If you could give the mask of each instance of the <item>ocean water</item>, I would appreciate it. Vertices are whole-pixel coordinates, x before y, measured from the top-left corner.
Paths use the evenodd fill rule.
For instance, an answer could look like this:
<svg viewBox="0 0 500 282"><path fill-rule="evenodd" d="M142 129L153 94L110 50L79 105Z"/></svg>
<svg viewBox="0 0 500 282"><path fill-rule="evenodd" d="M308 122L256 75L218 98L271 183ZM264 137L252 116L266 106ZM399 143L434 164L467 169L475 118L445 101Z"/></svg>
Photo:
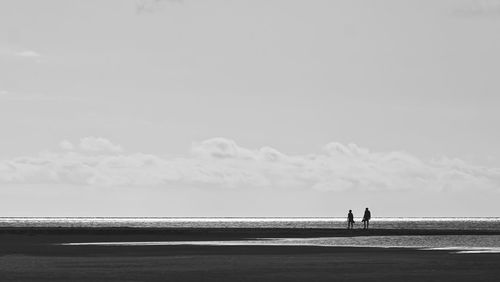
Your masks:
<svg viewBox="0 0 500 282"><path fill-rule="evenodd" d="M322 217L310 218L302 217L298 218L266 217L247 217L243 218L231 217L193 218L169 217L0 217L0 227L86 227L90 228L109 227L159 228L166 227L207 228L211 227L224 228L346 228L346 218L332 218ZM434 229L477 230L500 230L500 217L486 217L482 218L468 217L447 218L409 217L399 218L375 218L370 221L370 227L380 229ZM357 219L354 228L362 228L361 220Z"/></svg>
<svg viewBox="0 0 500 282"><path fill-rule="evenodd" d="M281 238L227 241L172 241L150 242L77 242L67 243L67 245L103 245L128 246L151 245L213 245L217 246L232 245L244 245L255 246L259 245L302 246L312 246L333 247L337 246L356 247L401 248L411 248L431 250L447 250L458 253L500 253L500 235L436 235L434 236L368 236L346 237L310 238ZM163 227L228 228L346 228L346 218L280 218L276 217L270 218L188 218L132 217L128 218L98 217L2 217L0 221L0 227L86 227L90 228L111 227L159 228ZM423 218L374 218L370 223L371 228L384 229L445 229L468 230L493 230L500 231L500 217L480 218ZM360 219L354 228L361 228Z"/></svg>

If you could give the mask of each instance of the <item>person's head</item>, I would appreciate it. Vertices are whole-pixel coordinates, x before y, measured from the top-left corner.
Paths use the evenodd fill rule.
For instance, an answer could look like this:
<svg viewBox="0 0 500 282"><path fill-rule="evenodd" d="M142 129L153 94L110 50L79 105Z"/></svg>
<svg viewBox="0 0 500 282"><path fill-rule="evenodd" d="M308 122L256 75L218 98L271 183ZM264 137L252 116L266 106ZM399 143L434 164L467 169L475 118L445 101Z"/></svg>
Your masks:
<svg viewBox="0 0 500 282"><path fill-rule="evenodd" d="M366 208L367 211L370 209Z"/></svg>
<svg viewBox="0 0 500 282"><path fill-rule="evenodd" d="M349 210L349 213L353 212L351 211L353 210Z"/></svg>

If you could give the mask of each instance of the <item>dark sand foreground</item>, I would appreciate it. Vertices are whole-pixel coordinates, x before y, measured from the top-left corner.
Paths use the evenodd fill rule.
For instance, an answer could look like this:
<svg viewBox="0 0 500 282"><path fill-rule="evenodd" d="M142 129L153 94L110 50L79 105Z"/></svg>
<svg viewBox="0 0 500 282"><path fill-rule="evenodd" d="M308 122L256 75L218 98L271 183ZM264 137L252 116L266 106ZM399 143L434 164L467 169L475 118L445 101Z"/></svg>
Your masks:
<svg viewBox="0 0 500 282"><path fill-rule="evenodd" d="M229 240L247 238L358 236L387 235L500 235L498 231L422 230L356 230L352 231L328 229L143 229L117 228L97 229L53 228L1 228L0 233L0 281L500 281L500 254L457 254L445 251L425 251L409 249L353 248L341 247L221 246L65 246L59 243L76 242L132 241L211 240Z"/></svg>

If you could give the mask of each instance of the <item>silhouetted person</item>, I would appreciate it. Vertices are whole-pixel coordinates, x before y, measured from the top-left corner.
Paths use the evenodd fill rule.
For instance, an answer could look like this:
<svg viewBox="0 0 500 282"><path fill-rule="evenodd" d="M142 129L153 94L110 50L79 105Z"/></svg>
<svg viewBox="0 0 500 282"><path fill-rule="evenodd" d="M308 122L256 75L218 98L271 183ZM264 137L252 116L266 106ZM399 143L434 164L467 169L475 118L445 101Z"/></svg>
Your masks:
<svg viewBox="0 0 500 282"><path fill-rule="evenodd" d="M349 210L348 217L347 215L348 227L346 228L350 229L353 229L354 220L354 216L353 215L352 210Z"/></svg>
<svg viewBox="0 0 500 282"><path fill-rule="evenodd" d="M368 208L366 208L364 213L363 220L362 220L364 224L364 229L368 229L369 227L369 221L371 218L371 213Z"/></svg>

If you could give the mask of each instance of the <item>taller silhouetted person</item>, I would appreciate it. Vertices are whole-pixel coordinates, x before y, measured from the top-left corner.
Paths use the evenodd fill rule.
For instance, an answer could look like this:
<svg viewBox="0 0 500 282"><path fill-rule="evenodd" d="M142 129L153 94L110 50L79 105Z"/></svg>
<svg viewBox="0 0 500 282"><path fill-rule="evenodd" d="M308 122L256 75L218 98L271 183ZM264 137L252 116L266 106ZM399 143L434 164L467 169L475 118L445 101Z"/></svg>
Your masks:
<svg viewBox="0 0 500 282"><path fill-rule="evenodd" d="M369 227L369 222L371 218L371 213L368 208L366 208L364 213L363 220L364 225L364 229L368 229Z"/></svg>
<svg viewBox="0 0 500 282"><path fill-rule="evenodd" d="M348 216L347 217L348 225L347 229L353 229L354 219L354 217L352 211L353 210L349 210Z"/></svg>

